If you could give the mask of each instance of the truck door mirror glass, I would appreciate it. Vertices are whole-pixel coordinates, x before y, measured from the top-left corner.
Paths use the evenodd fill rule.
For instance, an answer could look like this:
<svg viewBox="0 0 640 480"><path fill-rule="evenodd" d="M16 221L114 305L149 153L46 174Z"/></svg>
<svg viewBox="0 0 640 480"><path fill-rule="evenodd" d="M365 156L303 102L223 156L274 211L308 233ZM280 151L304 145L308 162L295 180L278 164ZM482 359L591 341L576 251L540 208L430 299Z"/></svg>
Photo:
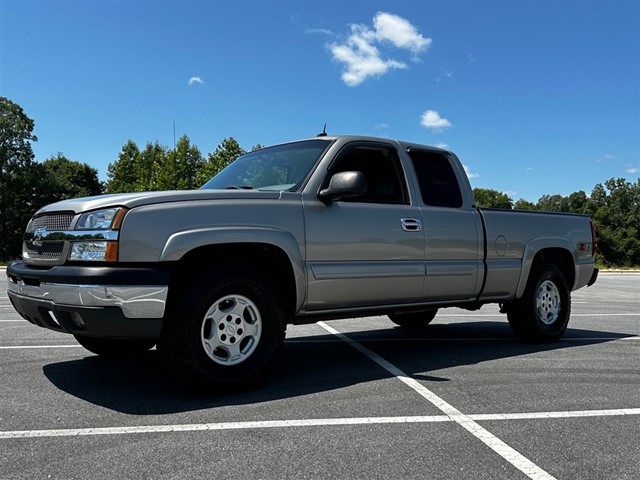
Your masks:
<svg viewBox="0 0 640 480"><path fill-rule="evenodd" d="M336 201L348 198L354 198L366 194L367 190L367 183L365 177L361 172L355 171L345 171L336 173L331 177L328 188L321 190L318 196L322 201Z"/></svg>

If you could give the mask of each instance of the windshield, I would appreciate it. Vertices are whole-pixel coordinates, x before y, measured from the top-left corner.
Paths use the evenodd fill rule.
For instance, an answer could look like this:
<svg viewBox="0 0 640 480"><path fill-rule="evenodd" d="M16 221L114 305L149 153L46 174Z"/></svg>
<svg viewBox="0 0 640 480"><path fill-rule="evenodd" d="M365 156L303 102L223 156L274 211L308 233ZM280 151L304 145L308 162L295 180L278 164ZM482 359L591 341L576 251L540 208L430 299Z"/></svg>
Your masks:
<svg viewBox="0 0 640 480"><path fill-rule="evenodd" d="M325 140L309 140L274 146L258 150L239 157L200 188L205 189L251 189L281 191L295 191L300 188L313 166L332 142Z"/></svg>

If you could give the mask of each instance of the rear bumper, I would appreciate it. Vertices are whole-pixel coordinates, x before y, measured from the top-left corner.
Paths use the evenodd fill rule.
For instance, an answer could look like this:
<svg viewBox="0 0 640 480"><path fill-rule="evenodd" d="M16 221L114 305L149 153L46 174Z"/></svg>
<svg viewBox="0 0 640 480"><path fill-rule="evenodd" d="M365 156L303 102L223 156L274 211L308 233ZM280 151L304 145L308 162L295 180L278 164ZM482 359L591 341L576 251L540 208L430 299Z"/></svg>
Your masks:
<svg viewBox="0 0 640 480"><path fill-rule="evenodd" d="M123 338L158 338L162 325L168 292L169 274L167 270L142 268L86 267L69 267L61 266L40 270L18 262L7 267L8 295L15 309L27 320L42 327L64 332L89 336Z"/></svg>
<svg viewBox="0 0 640 480"><path fill-rule="evenodd" d="M594 270L590 279L587 283L587 285L588 287L592 285L596 282L599 273L599 269L598 268L594 268Z"/></svg>

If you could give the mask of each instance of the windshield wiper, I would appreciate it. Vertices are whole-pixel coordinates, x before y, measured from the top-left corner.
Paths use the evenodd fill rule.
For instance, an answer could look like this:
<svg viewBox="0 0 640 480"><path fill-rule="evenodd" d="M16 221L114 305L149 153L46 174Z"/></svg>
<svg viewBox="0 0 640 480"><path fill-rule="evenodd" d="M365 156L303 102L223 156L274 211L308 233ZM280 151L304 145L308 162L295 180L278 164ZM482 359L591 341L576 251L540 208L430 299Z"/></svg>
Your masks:
<svg viewBox="0 0 640 480"><path fill-rule="evenodd" d="M248 185L230 185L225 188L227 189L237 189L252 190L253 188L252 186Z"/></svg>

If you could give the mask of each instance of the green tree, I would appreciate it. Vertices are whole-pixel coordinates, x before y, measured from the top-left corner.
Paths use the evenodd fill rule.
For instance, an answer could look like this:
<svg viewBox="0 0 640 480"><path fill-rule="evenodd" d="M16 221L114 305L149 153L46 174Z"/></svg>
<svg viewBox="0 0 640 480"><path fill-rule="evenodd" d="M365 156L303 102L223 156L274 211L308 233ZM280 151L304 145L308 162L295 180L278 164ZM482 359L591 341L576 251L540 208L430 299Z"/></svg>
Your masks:
<svg viewBox="0 0 640 480"><path fill-rule="evenodd" d="M561 195L556 194L554 195L544 195L538 200L537 205L537 209L540 210L554 212L569 212L569 205L567 199Z"/></svg>
<svg viewBox="0 0 640 480"><path fill-rule="evenodd" d="M98 178L98 171L87 164L69 160L61 153L59 153L39 164L40 176L42 187L38 189L38 199L43 205L70 198L86 197L102 194L103 188Z"/></svg>
<svg viewBox="0 0 640 480"><path fill-rule="evenodd" d="M31 183L36 177L35 165L31 142L37 141L37 137L33 134L34 124L33 120L26 115L21 106L4 97L0 97L0 260L5 261L12 259L18 256L21 250L22 235L35 205L35 193Z"/></svg>
<svg viewBox="0 0 640 480"><path fill-rule="evenodd" d="M490 189L474 188L473 192L476 202L479 207L492 208L513 209L513 200L506 194Z"/></svg>
<svg viewBox="0 0 640 480"><path fill-rule="evenodd" d="M158 190L158 177L162 166L166 163L168 152L167 148L161 145L157 141L154 143L148 143L143 151L141 151L136 162L135 167L136 182L134 191L139 192Z"/></svg>
<svg viewBox="0 0 640 480"><path fill-rule="evenodd" d="M600 261L606 265L630 267L640 265L640 180L631 183L622 178L615 179L611 178L603 184L596 185L592 192L589 207L594 213L590 212L598 230Z"/></svg>
<svg viewBox="0 0 640 480"><path fill-rule="evenodd" d="M523 210L536 210L536 206L535 204L524 199L520 199L516 201L514 205L514 209Z"/></svg>
<svg viewBox="0 0 640 480"><path fill-rule="evenodd" d="M190 144L189 138L185 134L177 142L175 149L169 151L166 157L165 162L158 174L158 190L171 190L175 189L180 190L197 189L200 185L198 182L198 173L203 167L205 160L197 147Z"/></svg>
<svg viewBox="0 0 640 480"><path fill-rule="evenodd" d="M574 213L586 213L589 201L589 198L585 192L581 190L573 193L568 196L566 202L568 207L568 211Z"/></svg>
<svg viewBox="0 0 640 480"><path fill-rule="evenodd" d="M136 166L140 155L140 151L134 140L128 140L122 148L117 160L113 163L109 163L108 167L106 189L107 193L115 193L132 192L136 191L137 185Z"/></svg>
<svg viewBox="0 0 640 480"><path fill-rule="evenodd" d="M232 136L224 139L214 152L209 154L206 162L200 170L198 177L198 183L201 185L207 182L212 177L240 156L247 153Z"/></svg>

